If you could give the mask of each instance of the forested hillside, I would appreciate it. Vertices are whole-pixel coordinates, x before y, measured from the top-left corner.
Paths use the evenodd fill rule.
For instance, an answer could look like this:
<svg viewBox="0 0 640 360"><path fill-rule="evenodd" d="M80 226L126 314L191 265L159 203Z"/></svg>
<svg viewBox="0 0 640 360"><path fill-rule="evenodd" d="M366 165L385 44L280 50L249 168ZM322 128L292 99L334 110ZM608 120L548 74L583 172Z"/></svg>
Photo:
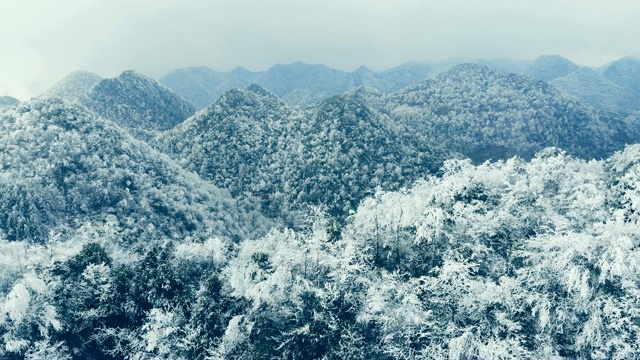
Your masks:
<svg viewBox="0 0 640 360"><path fill-rule="evenodd" d="M261 87L254 85L244 90L233 90L225 94L213 105L164 135L161 148L186 167L219 186L230 190L234 196L250 196L262 205L263 210L272 216L297 216L289 211L303 211L310 205L324 205L331 215L343 218L366 196L372 194L377 185L392 190L408 185L424 174L435 171L444 158L442 153L429 148L422 148L418 141L407 132L394 132L388 118L364 105L345 96L334 97L317 106L303 110L292 108Z"/></svg>
<svg viewBox="0 0 640 360"><path fill-rule="evenodd" d="M546 55L538 57L533 63L531 63L523 74L539 80L550 81L566 76L578 70L580 67L564 57L556 55Z"/></svg>
<svg viewBox="0 0 640 360"><path fill-rule="evenodd" d="M514 74L505 74L477 64L462 64L435 78L373 102L397 121L407 124L412 130L434 143L443 144L445 148L459 152L479 162L491 159L502 159L517 155L529 159L534 153L547 146L558 146L578 157L590 158L607 156L627 143L633 143L639 137L635 127L625 122L615 113L595 109L571 98L563 96L560 92L546 82L536 81Z"/></svg>
<svg viewBox="0 0 640 360"><path fill-rule="evenodd" d="M263 211L271 216L284 216L292 227L296 218L310 206L322 205L333 216L342 219L379 186L386 190L398 189L438 169L446 158L465 156L479 162L508 158L517 155L526 159L547 146L558 146L581 158L603 158L639 138L636 125L611 112L600 111L563 95L549 84L513 74L500 73L482 65L459 65L434 79L387 96L362 88L329 99L316 106L304 109L290 107L271 93L256 85L226 93L213 105L160 137L160 148L188 169L239 197L248 197L261 204Z"/></svg>
<svg viewBox="0 0 640 360"><path fill-rule="evenodd" d="M130 134L139 139L150 140L160 131L169 129L180 123L195 113L195 107L153 79L130 70L124 72L117 77L104 79L93 73L82 71L73 72L58 82L53 87L38 97L43 99L54 98L59 98L80 102L98 115L113 122L127 129Z"/></svg>
<svg viewBox="0 0 640 360"><path fill-rule="evenodd" d="M629 57L625 57L609 64L602 69L603 76L614 83L629 90L638 96L640 96L640 59Z"/></svg>
<svg viewBox="0 0 640 360"><path fill-rule="evenodd" d="M86 72L73 73L39 97L22 103L10 99L0 110L0 359L373 359L377 360L444 359L633 359L640 356L640 217L640 113L634 110L635 59L626 58L597 70L582 68L561 57L549 56L530 63L507 60L482 60L487 64L411 63L380 73L362 66L352 73L299 63L277 66L258 74L239 67L227 74L197 67L172 73L187 101L156 81L130 70L111 80ZM243 82L271 81L268 87Z"/></svg>
<svg viewBox="0 0 640 360"><path fill-rule="evenodd" d="M180 123L190 116L194 114L195 110L194 106L182 99L171 91L154 80L132 71L125 71L119 77L111 79L104 79L91 88L87 93L88 100L87 105L99 115L113 121L123 127L133 129L137 132L147 132L155 130L167 130Z"/></svg>
<svg viewBox="0 0 640 360"><path fill-rule="evenodd" d="M474 166L467 160L447 161L440 177L427 177L407 191L378 193L362 203L341 231L335 233L320 213L309 230L301 232L276 228L263 238L248 239L234 245L216 237L201 243L168 243L150 246L140 253L128 254L101 233L80 234L66 242L41 245L1 241L3 255L20 261L3 261L2 282L6 296L2 301L3 357L25 354L32 358L165 358L256 359L274 358L317 359L449 359L632 358L637 355L639 275L637 209L640 147L632 146L606 160L589 162L573 158L556 149L547 149L528 162L518 159Z"/></svg>
<svg viewBox="0 0 640 360"><path fill-rule="evenodd" d="M614 83L595 70L587 68L582 68L564 77L553 80L551 84L559 89L564 91L577 97L581 100L596 107L602 107L616 111L636 111L640 110L640 96L622 86Z"/></svg>
<svg viewBox="0 0 640 360"><path fill-rule="evenodd" d="M254 226L260 227L260 216L239 207L226 190L219 189L181 168L165 155L159 153L143 142L138 141L110 122L101 119L84 107L57 99L28 101L1 114L0 127L0 165L2 170L0 180L0 227L6 239L42 243L50 239L52 233L61 234L72 231L88 222L117 225L118 237L125 242L153 241L168 238L180 240L187 236L207 236L214 234L242 238L252 233Z"/></svg>

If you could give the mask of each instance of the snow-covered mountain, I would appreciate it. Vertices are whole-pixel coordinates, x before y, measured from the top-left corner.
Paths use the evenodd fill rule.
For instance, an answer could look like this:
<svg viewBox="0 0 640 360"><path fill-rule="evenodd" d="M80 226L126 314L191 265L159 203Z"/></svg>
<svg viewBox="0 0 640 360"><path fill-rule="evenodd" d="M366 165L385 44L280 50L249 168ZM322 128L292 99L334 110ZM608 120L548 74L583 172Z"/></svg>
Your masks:
<svg viewBox="0 0 640 360"><path fill-rule="evenodd" d="M130 70L124 72L116 78L102 80L93 86L86 94L88 98L87 105L98 114L103 117L111 120L123 127L147 131L152 130L163 130L170 129L195 113L195 107L181 98L166 87L152 79Z"/></svg>
<svg viewBox="0 0 640 360"><path fill-rule="evenodd" d="M564 57L557 55L544 55L537 58L526 70L524 74L539 80L550 81L567 75L577 70L580 67Z"/></svg>
<svg viewBox="0 0 640 360"><path fill-rule="evenodd" d="M596 110L564 95L546 82L533 80L516 74L505 74L477 64L462 64L430 80L379 100L377 106L397 120L406 124L414 131L423 135L428 141L438 144L449 150L461 153L478 161L503 158L517 155L528 158L546 146L558 146L572 154L583 158L602 157L619 149L627 142L637 141L638 137L632 126L620 121L616 115Z"/></svg>
<svg viewBox="0 0 640 360"><path fill-rule="evenodd" d="M117 77L104 79L97 75L86 71L77 71L68 75L42 94L38 98L61 98L80 102L102 117L110 120L125 128L137 138L149 140L153 138L156 132L168 129L176 125L195 113L195 107L190 103L182 99L167 87L152 79L129 69Z"/></svg>
<svg viewBox="0 0 640 360"><path fill-rule="evenodd" d="M252 83L255 83L259 74L240 67L234 69L228 72L218 72L206 67L192 67L175 70L160 79L160 82L167 86L186 100L193 104L199 109L205 108L214 102L223 92L236 88L243 88Z"/></svg>
<svg viewBox="0 0 640 360"><path fill-rule="evenodd" d="M305 106L317 103L332 96L339 94L349 89L354 87L351 74L343 71L332 69L323 65L311 65L300 62L296 62L288 65L275 65L266 71L256 83L266 88L290 104Z"/></svg>
<svg viewBox="0 0 640 360"><path fill-rule="evenodd" d="M575 96L584 102L592 105L596 107L602 107L614 110L628 110L633 111L640 110L640 96L634 93L630 90L611 81L595 70L585 67L583 67L563 77L554 79L550 83L557 88L567 93Z"/></svg>
<svg viewBox="0 0 640 360"><path fill-rule="evenodd" d="M168 157L152 149L146 143L136 140L110 121L102 119L81 105L56 98L28 101L3 112L0 119L0 226L7 239L40 242L48 240L51 232L62 233L73 230L87 222L113 223L120 239L129 243L157 240L164 238L182 239L186 236L206 236L210 233L235 238L245 237L263 224L259 216L237 205L226 190L222 190L202 180L197 176L184 170Z"/></svg>
<svg viewBox="0 0 640 360"><path fill-rule="evenodd" d="M42 97L56 97L77 99L82 101L86 101L86 94L91 88L102 80L102 77L94 73L85 71L76 71L71 73L55 84L49 89L39 96Z"/></svg>
<svg viewBox="0 0 640 360"><path fill-rule="evenodd" d="M417 142L408 132L403 133L393 130L390 119L347 96L336 96L305 110L291 107L263 88L252 84L246 90L233 90L224 94L215 104L186 121L163 136L163 149L187 168L238 196L249 194L261 200L264 210L273 215L289 209L299 210L306 205L325 205L331 214L341 217L354 209L363 197L373 192L376 186L387 188L397 188L408 184L424 174L436 170L443 156L433 154L430 149L422 149Z"/></svg>
<svg viewBox="0 0 640 360"><path fill-rule="evenodd" d="M272 93L257 85L225 93L216 103L162 136L160 148L186 167L223 188L229 189L234 196L254 196L271 216L309 205L324 205L332 215L344 216L378 186L388 190L405 186L419 178L437 170L446 157L467 156L478 162L508 158L515 155L528 158L548 146L557 146L581 158L604 157L639 138L634 125L623 120L616 114L597 110L563 94L547 83L514 74L505 74L477 64L464 64L421 84L385 96L373 88L361 87L306 109L291 107Z"/></svg>
<svg viewBox="0 0 640 360"><path fill-rule="evenodd" d="M434 75L450 66L448 63L443 64L441 63L436 64L425 62L412 61L384 71L378 72L378 77L382 80L381 84L376 87L374 83L364 83L361 85L372 87L384 93L394 92L406 87L420 82L430 78Z"/></svg>

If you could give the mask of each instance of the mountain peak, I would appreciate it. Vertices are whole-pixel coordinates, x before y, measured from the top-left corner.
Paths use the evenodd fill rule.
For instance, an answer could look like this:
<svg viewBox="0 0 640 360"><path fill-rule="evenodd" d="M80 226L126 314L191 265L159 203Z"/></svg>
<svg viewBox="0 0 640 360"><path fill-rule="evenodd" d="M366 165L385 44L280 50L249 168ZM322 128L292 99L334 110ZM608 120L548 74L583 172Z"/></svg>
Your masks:
<svg viewBox="0 0 640 360"><path fill-rule="evenodd" d="M597 107L603 107L615 110L629 110L634 111L640 109L640 104L636 95L629 90L607 79L604 75L597 71L587 67L583 67L568 75L551 81L552 85L561 90L577 97L581 100Z"/></svg>
<svg viewBox="0 0 640 360"><path fill-rule="evenodd" d="M229 73L236 75L244 75L253 73L252 71L246 68L241 66L236 66L238 67L233 68Z"/></svg>
<svg viewBox="0 0 640 360"><path fill-rule="evenodd" d="M626 56L616 61L614 61L614 63L618 62L623 63L636 63L634 64L640 63L640 57L632 56Z"/></svg>
<svg viewBox="0 0 640 360"><path fill-rule="evenodd" d="M612 62L606 66L604 73L609 72L616 70L623 69L629 69L640 68L640 59L635 57L627 56Z"/></svg>
<svg viewBox="0 0 640 360"><path fill-rule="evenodd" d="M464 63L455 66L443 73L437 77L445 78L474 75L479 76L485 76L496 73L496 71L487 66L482 64L472 63Z"/></svg>
<svg viewBox="0 0 640 360"><path fill-rule="evenodd" d="M569 63L573 64L573 62L566 58L560 55L542 55L535 59L533 63L546 63L550 62L563 63Z"/></svg>
<svg viewBox="0 0 640 360"><path fill-rule="evenodd" d="M252 84L243 89L233 89L223 93L220 97L214 104L207 108L203 117L207 118L214 117L219 118L244 116L251 118L261 118L264 114L272 112L277 112L288 107L277 96L259 85Z"/></svg>
<svg viewBox="0 0 640 360"><path fill-rule="evenodd" d="M44 97L53 97L74 98L79 99L85 97L86 93L95 85L102 80L102 77L94 73L82 70L76 71L69 74L55 84L49 89L39 96Z"/></svg>
<svg viewBox="0 0 640 360"><path fill-rule="evenodd" d="M136 79L142 79L146 81L151 81L155 82L155 80L154 80L149 77L138 72L134 70L125 70L116 78L119 79L125 80Z"/></svg>
<svg viewBox="0 0 640 360"><path fill-rule="evenodd" d="M372 87L364 86L359 86L355 88L344 93L343 96L347 96L356 100L357 101L361 101L365 103L371 99L376 98L380 98L383 94L377 89Z"/></svg>
<svg viewBox="0 0 640 360"><path fill-rule="evenodd" d="M534 78L545 81L550 81L567 75L579 69L579 66L564 57L557 55L542 55L535 60L525 74Z"/></svg>
<svg viewBox="0 0 640 360"><path fill-rule="evenodd" d="M166 130L176 125L195 113L195 107L181 98L163 85L148 77L132 70L127 70L115 78L101 80L87 93L89 106L100 115L117 123L122 126L143 131Z"/></svg>
<svg viewBox="0 0 640 360"><path fill-rule="evenodd" d="M361 65L353 72L357 74L368 73L374 73L374 71L373 71L365 65Z"/></svg>
<svg viewBox="0 0 640 360"><path fill-rule="evenodd" d="M256 94L261 96L275 98L277 99L277 96L272 93L268 90L261 86L256 84L251 84L245 88L248 91Z"/></svg>

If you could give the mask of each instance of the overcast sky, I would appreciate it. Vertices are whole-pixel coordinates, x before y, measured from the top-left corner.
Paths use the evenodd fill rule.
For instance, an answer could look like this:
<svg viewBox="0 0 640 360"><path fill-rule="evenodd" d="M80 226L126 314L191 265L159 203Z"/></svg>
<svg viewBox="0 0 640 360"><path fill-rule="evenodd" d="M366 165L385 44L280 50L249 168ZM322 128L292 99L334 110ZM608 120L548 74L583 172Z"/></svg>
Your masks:
<svg viewBox="0 0 640 360"><path fill-rule="evenodd" d="M364 64L375 70L386 69L410 60L439 60L452 57L485 58L505 57L530 60L542 54L560 54L582 65L597 66L627 55L640 56L640 1L635 0L371 0L12 0L0 0L0 30L3 48L0 58L0 95L10 95L25 100L40 93L70 72L79 69L92 71L106 77L117 76L122 70L133 69L156 78L175 68L205 65L217 70L228 70L236 66L243 66L251 70L264 70L276 63L289 63L299 60L310 63L319 63L350 71Z"/></svg>

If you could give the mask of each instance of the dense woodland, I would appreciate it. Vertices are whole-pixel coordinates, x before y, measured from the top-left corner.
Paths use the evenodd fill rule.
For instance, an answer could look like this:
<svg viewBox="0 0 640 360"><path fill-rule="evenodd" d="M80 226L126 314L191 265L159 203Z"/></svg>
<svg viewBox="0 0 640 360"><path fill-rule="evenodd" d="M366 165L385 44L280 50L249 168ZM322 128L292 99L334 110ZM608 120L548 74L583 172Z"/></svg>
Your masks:
<svg viewBox="0 0 640 360"><path fill-rule="evenodd" d="M232 73L278 83L280 87L264 84L226 91L209 106L187 102L166 86L129 70L114 80L83 72L73 73L42 96L27 102L7 101L0 108L0 359L25 359L630 359L640 356L640 151L639 116L630 104L640 62L626 58L603 69L582 69L560 57L543 57L530 64L502 62L458 65L432 77L436 67L410 64L378 74L364 67L347 75L327 68L296 63L257 74L239 69L212 77L208 70L177 71L213 91L240 82ZM584 77L585 72L628 95L624 101L588 101L554 84ZM430 78L416 84L405 83L419 72ZM293 94L305 94L305 108L295 103ZM318 76L329 82L312 84Z"/></svg>

